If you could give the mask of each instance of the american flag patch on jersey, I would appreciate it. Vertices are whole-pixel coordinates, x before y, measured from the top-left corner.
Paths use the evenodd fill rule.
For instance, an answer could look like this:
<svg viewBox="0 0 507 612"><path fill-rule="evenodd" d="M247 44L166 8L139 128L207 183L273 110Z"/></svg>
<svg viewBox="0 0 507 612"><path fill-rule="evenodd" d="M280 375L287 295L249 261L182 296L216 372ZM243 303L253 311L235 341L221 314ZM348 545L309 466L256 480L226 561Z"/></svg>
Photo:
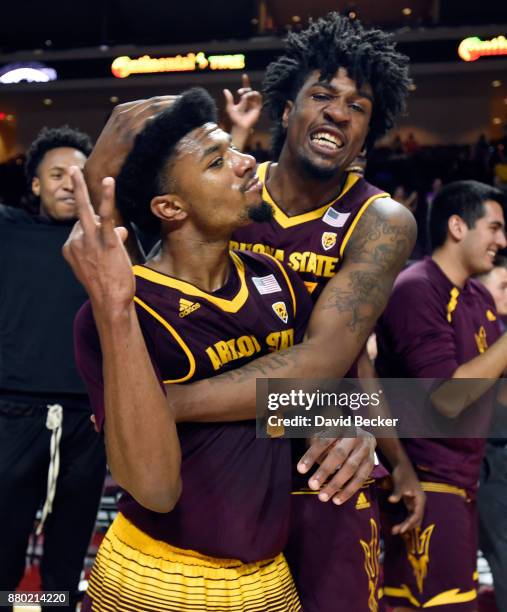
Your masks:
<svg viewBox="0 0 507 612"><path fill-rule="evenodd" d="M274 293L282 291L281 287L276 279L273 274L262 277L252 277L252 280L261 295Z"/></svg>
<svg viewBox="0 0 507 612"><path fill-rule="evenodd" d="M324 223L325 223L333 227L343 227L350 215L350 213L342 213L335 210L334 208L330 207L326 212L322 219Z"/></svg>

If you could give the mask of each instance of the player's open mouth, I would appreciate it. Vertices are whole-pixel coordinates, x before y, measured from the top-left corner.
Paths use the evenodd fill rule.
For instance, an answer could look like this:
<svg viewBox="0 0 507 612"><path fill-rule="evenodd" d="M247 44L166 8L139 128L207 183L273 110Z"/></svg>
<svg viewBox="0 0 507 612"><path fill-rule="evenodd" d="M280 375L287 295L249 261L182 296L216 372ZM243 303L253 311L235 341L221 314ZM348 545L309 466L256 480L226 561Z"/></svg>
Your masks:
<svg viewBox="0 0 507 612"><path fill-rule="evenodd" d="M342 138L337 134L324 130L319 130L310 135L310 139L313 144L318 146L318 148L327 151L331 153L336 152L344 146L344 142Z"/></svg>
<svg viewBox="0 0 507 612"><path fill-rule="evenodd" d="M61 198L59 199L60 201L70 205L74 205L75 203L75 198L73 197L67 197L65 198Z"/></svg>
<svg viewBox="0 0 507 612"><path fill-rule="evenodd" d="M498 252L494 249L489 249L488 248L487 253L491 259L494 259L496 257L497 253Z"/></svg>

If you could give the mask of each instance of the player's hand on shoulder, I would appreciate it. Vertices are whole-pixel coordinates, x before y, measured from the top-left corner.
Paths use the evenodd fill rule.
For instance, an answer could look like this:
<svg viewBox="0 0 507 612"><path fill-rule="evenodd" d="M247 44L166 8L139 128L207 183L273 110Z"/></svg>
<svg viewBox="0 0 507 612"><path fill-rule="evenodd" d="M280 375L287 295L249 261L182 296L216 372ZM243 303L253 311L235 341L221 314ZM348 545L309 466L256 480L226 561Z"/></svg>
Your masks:
<svg viewBox="0 0 507 612"><path fill-rule="evenodd" d="M72 230L63 248L63 255L72 268L76 276L88 292L95 314L102 313L113 316L131 305L135 291L135 282L129 257L124 245L128 233L124 227L114 227L114 178L108 177L102 181L102 193L98 216L94 214L82 173L78 167L71 167L71 175L79 220Z"/></svg>

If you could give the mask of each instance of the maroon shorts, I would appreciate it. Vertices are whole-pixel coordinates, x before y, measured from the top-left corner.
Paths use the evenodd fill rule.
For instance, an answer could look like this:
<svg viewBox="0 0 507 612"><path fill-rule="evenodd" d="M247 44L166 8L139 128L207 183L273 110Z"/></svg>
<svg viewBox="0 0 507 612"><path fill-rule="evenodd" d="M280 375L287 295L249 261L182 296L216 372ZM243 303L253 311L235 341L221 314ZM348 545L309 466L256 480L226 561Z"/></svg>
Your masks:
<svg viewBox="0 0 507 612"><path fill-rule="evenodd" d="M476 573L477 557L477 524L476 505L463 489L442 483L422 482L427 498L425 514L421 527L402 537L391 535L391 527L400 521L401 504L391 505L382 492L380 498L382 535L385 543L384 576L383 590L385 599L390 605L417 608L428 608L435 612L471 612L477 609Z"/></svg>
<svg viewBox="0 0 507 612"><path fill-rule="evenodd" d="M303 612L378 612L379 562L379 524L376 488L374 481L370 481L344 505L338 507L332 502L321 502L315 493L299 491L292 494L292 515L289 542L285 554L299 594Z"/></svg>

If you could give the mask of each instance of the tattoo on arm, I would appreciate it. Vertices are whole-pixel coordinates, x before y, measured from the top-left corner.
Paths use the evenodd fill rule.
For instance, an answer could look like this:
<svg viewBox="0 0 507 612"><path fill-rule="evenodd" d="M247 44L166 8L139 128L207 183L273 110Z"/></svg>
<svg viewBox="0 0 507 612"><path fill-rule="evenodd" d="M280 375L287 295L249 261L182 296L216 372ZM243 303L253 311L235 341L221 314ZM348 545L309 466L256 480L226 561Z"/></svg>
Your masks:
<svg viewBox="0 0 507 612"><path fill-rule="evenodd" d="M315 361L317 353L321 358L329 348L328 339L333 343L333 356L336 352L335 339L341 330L348 329L358 346L362 345L373 328L387 301L395 278L405 263L415 242L416 228L412 215L398 204L382 209L373 203L358 225L347 248L345 266L327 285L317 303L308 328L308 340L312 339L311 329L315 314L315 343L305 342L280 352L266 355L239 368L209 379L210 385L219 385L223 382L236 383L251 381L256 378L282 377L289 378L303 375L309 363ZM340 313L340 318L327 316L329 310ZM326 342L326 350L321 343L323 338ZM355 357L352 350L350 361ZM344 372L351 366L349 362Z"/></svg>
<svg viewBox="0 0 507 612"><path fill-rule="evenodd" d="M380 315L388 299L394 279L403 266L412 249L416 235L416 228L413 219L406 214L402 220L394 220L374 204L369 209L354 233L346 251L346 263L354 265L350 271L342 270L346 275L338 287L330 286L326 301L322 306L322 310L333 310L342 314L349 313L347 328L352 332L358 332L358 337L370 332L377 319Z"/></svg>
<svg viewBox="0 0 507 612"><path fill-rule="evenodd" d="M276 377L276 373L283 369L295 367L304 358L303 353L309 348L304 344L300 344L287 349L261 357L237 369L226 372L218 376L208 379L210 384L220 384L226 382L238 382L248 381L257 378L263 378Z"/></svg>

